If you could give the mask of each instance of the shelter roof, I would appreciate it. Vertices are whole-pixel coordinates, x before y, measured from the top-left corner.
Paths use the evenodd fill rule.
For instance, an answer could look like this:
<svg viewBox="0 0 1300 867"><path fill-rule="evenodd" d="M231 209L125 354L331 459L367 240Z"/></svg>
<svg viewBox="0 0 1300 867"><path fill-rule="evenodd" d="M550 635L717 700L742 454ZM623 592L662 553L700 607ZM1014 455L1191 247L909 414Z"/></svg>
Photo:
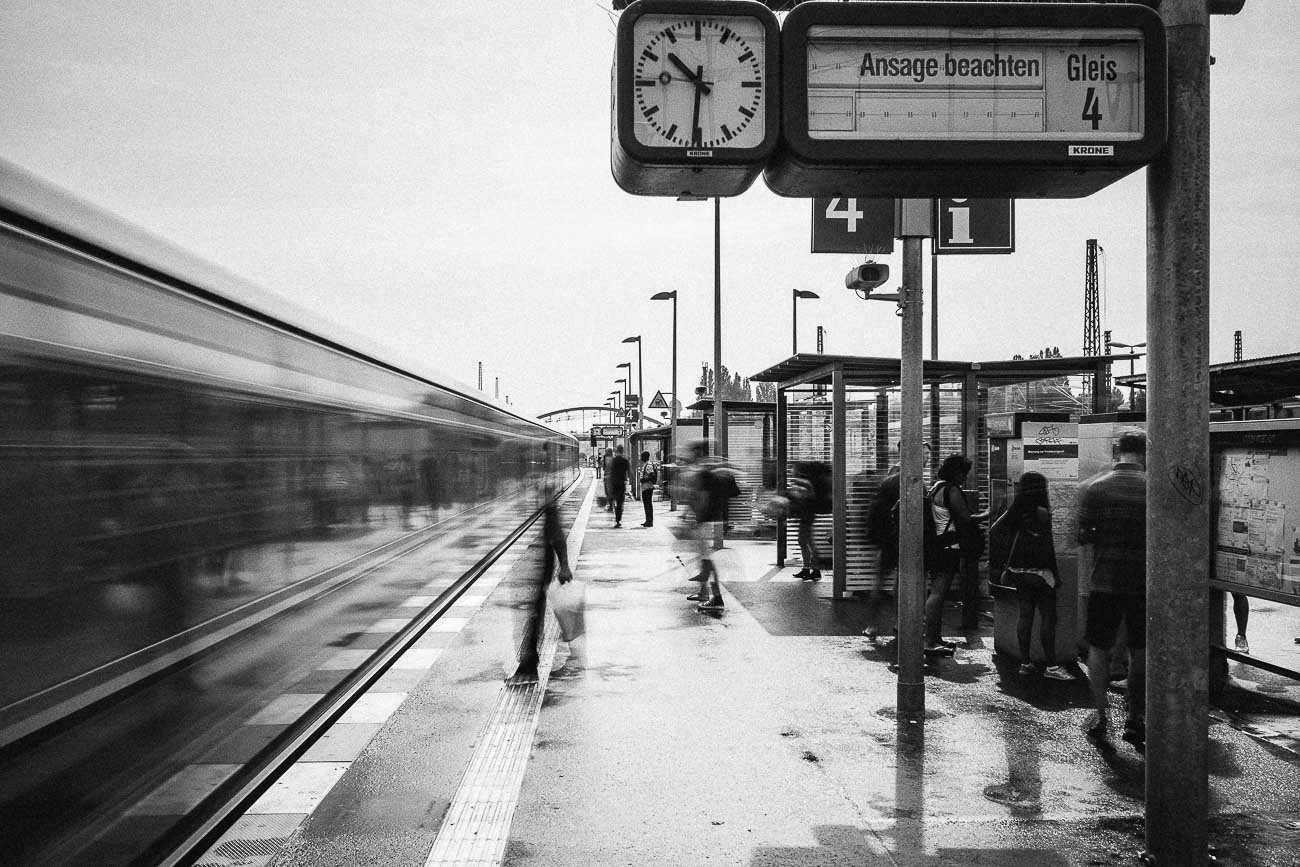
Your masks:
<svg viewBox="0 0 1300 867"><path fill-rule="evenodd" d="M1300 395L1300 354L1289 354L1209 365L1210 401L1218 406L1238 406L1267 403ZM1146 374L1119 377L1115 380L1118 385L1146 388L1147 382Z"/></svg>
<svg viewBox="0 0 1300 867"><path fill-rule="evenodd" d="M923 365L923 380L927 384L961 383L969 373L985 385L1001 385L1082 374L1091 374L1116 360L1126 360L1128 356L1076 356L1063 358L1021 359L974 362L964 361L924 360ZM777 364L749 377L750 381L775 382L785 387L807 384L829 384L836 366L842 366L847 385L873 388L897 386L900 379L900 360L896 358L816 354L795 354Z"/></svg>
<svg viewBox="0 0 1300 867"><path fill-rule="evenodd" d="M724 411L729 413L736 412L775 412L777 404L770 402L723 400ZM708 413L712 413L715 404L711 398L704 398L684 408L691 411L702 411Z"/></svg>

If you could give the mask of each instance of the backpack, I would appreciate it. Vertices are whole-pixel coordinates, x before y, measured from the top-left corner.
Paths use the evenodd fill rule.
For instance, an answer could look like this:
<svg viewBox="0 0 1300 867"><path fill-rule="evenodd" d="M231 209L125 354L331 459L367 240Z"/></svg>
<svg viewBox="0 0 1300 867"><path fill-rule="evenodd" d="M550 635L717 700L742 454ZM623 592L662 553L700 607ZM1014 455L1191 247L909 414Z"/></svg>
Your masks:
<svg viewBox="0 0 1300 867"><path fill-rule="evenodd" d="M940 482L922 495L923 544L924 563L927 569L937 565L940 552L956 543L957 537L956 529L950 523L941 534L936 527L932 506L934 493L947 483ZM892 506L889 512L887 531L896 538L900 524L900 498Z"/></svg>
<svg viewBox="0 0 1300 867"><path fill-rule="evenodd" d="M925 537L928 545L933 545L936 551L946 549L958 543L957 529L950 517L945 527L941 529L936 526L933 510L934 498L942 490L945 496L948 490L948 482L940 481L935 483L927 494L924 511L925 527Z"/></svg>

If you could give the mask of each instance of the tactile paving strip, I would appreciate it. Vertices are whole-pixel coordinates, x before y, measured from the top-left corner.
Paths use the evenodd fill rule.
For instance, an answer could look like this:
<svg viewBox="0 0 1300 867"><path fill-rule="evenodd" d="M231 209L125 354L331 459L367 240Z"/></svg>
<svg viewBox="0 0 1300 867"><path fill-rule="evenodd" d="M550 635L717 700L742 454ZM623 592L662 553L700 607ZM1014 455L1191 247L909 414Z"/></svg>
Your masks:
<svg viewBox="0 0 1300 867"><path fill-rule="evenodd" d="M510 829L540 716L540 710L559 636L558 622L548 616L540 654L538 681L529 683L505 683L466 772L452 800L439 833L425 863L426 867L497 865L503 860ZM592 485L567 540L570 564L577 562L595 489Z"/></svg>

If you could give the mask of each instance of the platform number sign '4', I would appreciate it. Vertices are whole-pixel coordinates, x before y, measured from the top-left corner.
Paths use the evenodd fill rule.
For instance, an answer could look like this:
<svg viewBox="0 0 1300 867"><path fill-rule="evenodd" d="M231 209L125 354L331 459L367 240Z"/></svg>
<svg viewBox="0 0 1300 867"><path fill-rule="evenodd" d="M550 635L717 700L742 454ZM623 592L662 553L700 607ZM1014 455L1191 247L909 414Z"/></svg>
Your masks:
<svg viewBox="0 0 1300 867"><path fill-rule="evenodd" d="M832 197L813 199L812 222L812 253L854 253L867 255L892 253L894 246L894 201L887 198L855 198Z"/></svg>
<svg viewBox="0 0 1300 867"><path fill-rule="evenodd" d="M1097 130L1103 117L1100 108L1100 102L1097 96L1095 87L1089 86L1086 91L1081 119L1085 121L1090 121L1093 130Z"/></svg>
<svg viewBox="0 0 1300 867"><path fill-rule="evenodd" d="M936 200L934 252L938 254L979 253L1014 253L1014 199L941 198Z"/></svg>

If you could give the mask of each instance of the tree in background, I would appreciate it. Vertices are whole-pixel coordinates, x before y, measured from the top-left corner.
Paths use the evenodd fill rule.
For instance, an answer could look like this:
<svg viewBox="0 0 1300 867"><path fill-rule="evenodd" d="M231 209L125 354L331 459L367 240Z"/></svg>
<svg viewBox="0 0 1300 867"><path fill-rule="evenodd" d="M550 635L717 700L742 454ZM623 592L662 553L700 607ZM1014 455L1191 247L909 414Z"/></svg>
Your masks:
<svg viewBox="0 0 1300 867"><path fill-rule="evenodd" d="M723 385L722 394L723 400L749 402L754 402L753 392L749 380L741 377L738 373L733 376L724 363L721 368ZM714 378L712 368L708 363L704 361L700 384L705 390L706 396L714 393L713 388Z"/></svg>

